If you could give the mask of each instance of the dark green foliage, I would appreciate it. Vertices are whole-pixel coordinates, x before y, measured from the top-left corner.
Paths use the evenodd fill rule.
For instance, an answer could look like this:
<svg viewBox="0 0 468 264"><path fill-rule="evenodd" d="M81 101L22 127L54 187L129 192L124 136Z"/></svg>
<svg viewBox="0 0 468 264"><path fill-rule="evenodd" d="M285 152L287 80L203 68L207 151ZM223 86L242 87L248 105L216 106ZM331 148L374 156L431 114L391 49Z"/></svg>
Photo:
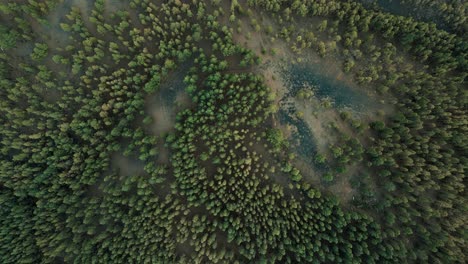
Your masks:
<svg viewBox="0 0 468 264"><path fill-rule="evenodd" d="M18 38L18 33L13 30L9 30L4 26L0 25L0 49L2 52L6 52L9 49L14 47L16 43Z"/></svg>
<svg viewBox="0 0 468 264"><path fill-rule="evenodd" d="M54 25L49 25L51 9L68 7L58 0L0 4L0 242L0 263L352 263L463 262L465 258L466 211L465 170L467 162L466 101L465 83L468 47L463 39L427 24L365 8L351 1L319 1L247 0L250 9L242 2L232 1L230 10L223 10L219 1L164 1L132 0L127 8L111 13L107 1L96 1L89 11L74 7ZM351 209L344 211L333 197L312 187L306 173L295 167L293 158L287 159L287 140L280 130L272 127L272 92L253 68L263 65L255 53L234 43L232 32L222 21L242 19L249 14L258 34L265 28L262 19L253 17L253 11L264 10L283 24L279 33L270 28L267 34L287 39L297 54L308 47L329 58L337 52L345 57L344 70L355 76L357 80L396 97L396 111L385 120L372 122L368 132L345 111L340 117L365 136L350 137L343 134L325 152L309 159L326 169L320 179L331 185L347 173L350 166L365 164L367 173L357 171L351 183L355 191ZM176 116L173 129L157 135L152 131L160 122L147 112L148 98L160 94L169 78L184 78L188 101ZM310 16L321 19L314 27L318 33L332 35L327 42L317 38L318 34L294 29L293 22ZM415 57L424 67L404 68L397 55L401 50ZM43 32L63 28L66 44L57 44ZM184 62L191 66L185 77L171 75ZM297 97L310 100L314 94L301 91ZM458 32L461 18L451 17Z"/></svg>

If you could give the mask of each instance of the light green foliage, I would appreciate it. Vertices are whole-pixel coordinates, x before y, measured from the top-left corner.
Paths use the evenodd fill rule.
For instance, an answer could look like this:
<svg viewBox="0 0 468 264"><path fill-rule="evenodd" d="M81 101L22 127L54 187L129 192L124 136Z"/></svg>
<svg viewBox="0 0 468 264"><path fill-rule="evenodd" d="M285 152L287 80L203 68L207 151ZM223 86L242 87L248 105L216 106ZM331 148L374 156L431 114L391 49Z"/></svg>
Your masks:
<svg viewBox="0 0 468 264"><path fill-rule="evenodd" d="M326 157L324 155L318 154L314 157L316 158L314 159L317 164L324 164L326 161Z"/></svg>
<svg viewBox="0 0 468 264"><path fill-rule="evenodd" d="M286 143L285 139L280 129L271 129L267 131L267 139L269 143L270 143L275 151L279 151Z"/></svg>
<svg viewBox="0 0 468 264"><path fill-rule="evenodd" d="M334 179L334 177L332 173L330 172L326 172L323 176L323 180L327 182L332 182Z"/></svg>
<svg viewBox="0 0 468 264"><path fill-rule="evenodd" d="M300 99L311 99L314 95L314 91L308 88L304 88L300 90L297 93L297 97Z"/></svg>
<svg viewBox="0 0 468 264"><path fill-rule="evenodd" d="M48 48L47 44L36 43L32 53L31 54L31 59L36 60L34 61L39 61L45 58L48 54Z"/></svg>
<svg viewBox="0 0 468 264"><path fill-rule="evenodd" d="M0 263L436 263L455 263L465 261L466 205L465 185L466 145L466 94L463 89L468 67L463 8L457 3L433 2L444 21L450 21L453 34L410 18L365 8L353 1L307 1L253 0L224 3L220 1L167 1L131 0L128 8L113 7L103 0L79 7L53 0L10 1L0 4L0 117ZM367 119L355 120L346 114L328 121L334 124L328 131L338 136L320 148L320 154L308 158L288 146L282 132L272 126L278 122L273 93L260 75L263 65L255 52L236 44L229 23L235 20L237 29L246 21L254 26L245 33L265 51L277 52L267 40L286 41L296 55L315 52L327 59L337 59L345 72L370 91L379 90L394 104L392 110L369 123ZM175 95L178 113L168 113L170 128L148 112L150 98L174 93L163 84L173 79L185 80L185 93ZM320 185L337 189L347 185L347 179L353 189L345 211L328 190L321 193L315 188ZM62 28L67 43L52 46L57 28ZM303 161L316 164L318 179L299 164ZM323 100L326 112L336 112L331 100ZM173 73L185 64L190 68L181 77ZM306 99L314 95L303 89L296 96ZM66 10L67 14L55 14L56 10ZM59 25L48 25L58 17ZM312 20L322 22L305 27ZM50 29L51 37L42 31Z"/></svg>
<svg viewBox="0 0 468 264"><path fill-rule="evenodd" d="M323 20L317 27L318 31L321 32L325 31L327 28L328 22L327 20Z"/></svg>

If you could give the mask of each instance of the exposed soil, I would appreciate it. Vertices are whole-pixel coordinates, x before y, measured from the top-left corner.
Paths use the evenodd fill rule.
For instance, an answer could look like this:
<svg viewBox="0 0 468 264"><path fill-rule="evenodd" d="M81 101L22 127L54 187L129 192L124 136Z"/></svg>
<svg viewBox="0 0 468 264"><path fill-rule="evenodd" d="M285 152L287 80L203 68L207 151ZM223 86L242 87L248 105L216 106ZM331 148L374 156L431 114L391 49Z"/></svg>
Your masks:
<svg viewBox="0 0 468 264"><path fill-rule="evenodd" d="M153 120L153 122L150 126L152 133L161 137L172 130L174 126L175 122L175 114L171 107L164 104L159 100L150 101L147 107L147 110Z"/></svg>
<svg viewBox="0 0 468 264"><path fill-rule="evenodd" d="M117 152L111 155L111 168L115 169L119 174L125 176L129 176L142 175L146 173L144 170L144 163L139 160L136 158L129 157L125 157L122 153Z"/></svg>

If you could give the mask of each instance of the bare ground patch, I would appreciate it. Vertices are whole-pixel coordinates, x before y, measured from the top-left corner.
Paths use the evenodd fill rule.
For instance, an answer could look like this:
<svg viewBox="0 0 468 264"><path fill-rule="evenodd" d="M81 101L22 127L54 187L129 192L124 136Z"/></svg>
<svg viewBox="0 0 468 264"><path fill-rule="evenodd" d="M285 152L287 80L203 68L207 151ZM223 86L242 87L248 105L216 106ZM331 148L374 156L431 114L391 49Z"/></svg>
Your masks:
<svg viewBox="0 0 468 264"><path fill-rule="evenodd" d="M112 154L111 159L111 168L115 169L119 175L128 176L142 175L146 173L144 170L144 163L136 158L128 157L125 156L121 153L117 152Z"/></svg>

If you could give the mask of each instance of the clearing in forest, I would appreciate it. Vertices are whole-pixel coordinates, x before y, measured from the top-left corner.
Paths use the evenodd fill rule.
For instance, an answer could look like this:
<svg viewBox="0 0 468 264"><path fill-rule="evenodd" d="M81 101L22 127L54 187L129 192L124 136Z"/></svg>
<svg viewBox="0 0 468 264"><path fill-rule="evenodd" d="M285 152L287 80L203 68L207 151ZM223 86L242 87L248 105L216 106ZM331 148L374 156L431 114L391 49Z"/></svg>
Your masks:
<svg viewBox="0 0 468 264"><path fill-rule="evenodd" d="M323 180L323 176L327 171L327 164L317 164L316 159L317 155L333 158L330 148L345 135L365 141L369 138L369 132L357 133L352 124L364 127L373 121L382 119L388 113L392 112L392 106L371 87L357 84L351 73L346 73L342 70L344 61L341 57L335 54L330 54L324 58L312 49L302 51L299 61L288 45L284 40L273 38L278 27L268 18L263 17L261 24L265 28L269 28L270 34L264 30L253 31L250 24L243 22L238 26L239 30L234 35L234 40L239 44L255 51L262 58L262 62L256 70L264 76L265 82L275 95L278 112L273 117L273 125L281 130L288 140L290 149L297 154L294 165L299 168L307 180L324 190L333 193L343 202L351 201L354 191L350 182L354 176L366 170L362 165L353 165L337 177L331 183ZM323 38L325 34L316 34ZM343 114L350 118L342 118Z"/></svg>

